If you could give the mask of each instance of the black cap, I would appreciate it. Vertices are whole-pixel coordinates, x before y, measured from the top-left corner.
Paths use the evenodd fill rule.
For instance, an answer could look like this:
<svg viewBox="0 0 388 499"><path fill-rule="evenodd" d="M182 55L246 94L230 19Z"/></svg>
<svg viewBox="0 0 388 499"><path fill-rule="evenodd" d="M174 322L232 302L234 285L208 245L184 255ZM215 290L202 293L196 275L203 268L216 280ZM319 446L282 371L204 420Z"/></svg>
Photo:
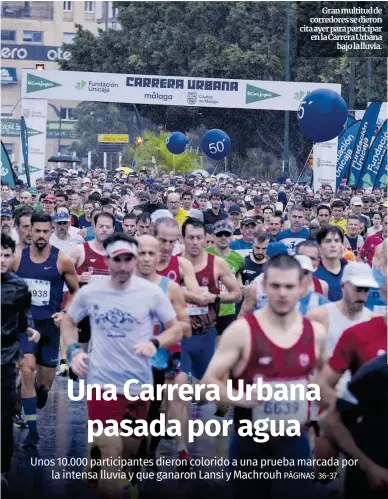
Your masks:
<svg viewBox="0 0 388 499"><path fill-rule="evenodd" d="M251 216L245 216L241 222L241 226L248 225L248 224L252 224L257 225L257 221L255 217Z"/></svg>
<svg viewBox="0 0 388 499"><path fill-rule="evenodd" d="M263 202L262 197L257 195L256 194L253 198L253 204L262 204Z"/></svg>
<svg viewBox="0 0 388 499"><path fill-rule="evenodd" d="M219 189L212 189L209 196L209 200L213 199L211 198L213 197L217 197L221 198L222 196L222 195Z"/></svg>
<svg viewBox="0 0 388 499"><path fill-rule="evenodd" d="M237 213L241 214L242 213L241 208L239 205L235 204L236 205L233 205L229 208L228 213Z"/></svg>

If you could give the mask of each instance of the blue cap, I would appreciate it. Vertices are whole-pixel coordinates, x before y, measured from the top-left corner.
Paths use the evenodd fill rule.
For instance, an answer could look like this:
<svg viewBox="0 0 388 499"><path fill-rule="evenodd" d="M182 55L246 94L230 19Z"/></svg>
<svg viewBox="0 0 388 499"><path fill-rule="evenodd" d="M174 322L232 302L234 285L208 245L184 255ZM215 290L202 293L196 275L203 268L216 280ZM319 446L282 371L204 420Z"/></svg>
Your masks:
<svg viewBox="0 0 388 499"><path fill-rule="evenodd" d="M69 222L71 221L71 217L69 213L67 212L62 211L62 212L57 213L54 218L54 222Z"/></svg>
<svg viewBox="0 0 388 499"><path fill-rule="evenodd" d="M284 243L280 242L275 242L268 244L268 245L266 249L266 254L268 257L270 259L280 255L287 254L288 254L288 250L286 245Z"/></svg>
<svg viewBox="0 0 388 499"><path fill-rule="evenodd" d="M7 217L5 216L12 218L12 213L9 209L5 208L2 207L1 210L1 214L0 216L3 217Z"/></svg>

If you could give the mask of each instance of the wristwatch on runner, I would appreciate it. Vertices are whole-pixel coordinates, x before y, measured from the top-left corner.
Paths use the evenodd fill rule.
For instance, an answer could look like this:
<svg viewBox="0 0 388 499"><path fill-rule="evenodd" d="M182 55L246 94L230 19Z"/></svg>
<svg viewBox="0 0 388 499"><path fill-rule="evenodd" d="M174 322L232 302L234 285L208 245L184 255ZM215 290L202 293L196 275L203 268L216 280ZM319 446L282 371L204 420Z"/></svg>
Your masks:
<svg viewBox="0 0 388 499"><path fill-rule="evenodd" d="M154 345L156 349L159 349L160 345L159 340L155 338L153 338L149 341Z"/></svg>

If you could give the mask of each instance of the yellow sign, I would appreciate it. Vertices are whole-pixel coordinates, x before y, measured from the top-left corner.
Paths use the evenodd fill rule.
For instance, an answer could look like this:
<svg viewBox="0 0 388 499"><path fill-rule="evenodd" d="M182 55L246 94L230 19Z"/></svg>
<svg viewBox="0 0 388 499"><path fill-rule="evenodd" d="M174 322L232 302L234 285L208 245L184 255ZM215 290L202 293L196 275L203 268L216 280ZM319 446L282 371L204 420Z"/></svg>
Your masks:
<svg viewBox="0 0 388 499"><path fill-rule="evenodd" d="M98 142L101 143L121 144L125 144L129 143L129 135L127 134L98 134Z"/></svg>

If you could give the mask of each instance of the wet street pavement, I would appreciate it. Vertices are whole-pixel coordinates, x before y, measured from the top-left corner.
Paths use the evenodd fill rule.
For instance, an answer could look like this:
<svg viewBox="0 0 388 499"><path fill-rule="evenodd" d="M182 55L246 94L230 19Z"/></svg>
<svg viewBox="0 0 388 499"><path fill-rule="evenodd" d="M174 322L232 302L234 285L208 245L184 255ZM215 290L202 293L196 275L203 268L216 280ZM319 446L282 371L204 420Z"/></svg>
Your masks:
<svg viewBox="0 0 388 499"><path fill-rule="evenodd" d="M69 400L67 393L67 379L56 377L55 385L50 393L46 407L38 413L38 424L40 439L37 450L27 451L22 448L21 444L28 431L14 428L15 446L12 468L9 475L10 495L11 499L60 499L64 498L77 499L98 499L97 489L90 489L81 479L53 479L52 475L54 471L61 472L64 467L57 462L57 458L82 458L87 456L86 411L86 405L84 401L77 402ZM184 498L189 499L231 499L230 484L223 479L214 481L208 480L168 480L164 481L146 480L139 485L140 499ZM188 446L191 457L227 457L228 437L208 437L204 435ZM214 418L215 404L209 404L202 406L191 405L191 417L206 420ZM158 456L177 457L175 440L162 440L158 449ZM327 498L338 499L336 487L320 487L313 499ZM66 471L82 471L82 466L67 466ZM36 459L45 459L44 465L34 465ZM205 471L220 471L220 469L206 467ZM160 471L174 471L174 468L160 468ZM128 492L124 492L123 497L129 498ZM53 467L49 460L56 460Z"/></svg>

